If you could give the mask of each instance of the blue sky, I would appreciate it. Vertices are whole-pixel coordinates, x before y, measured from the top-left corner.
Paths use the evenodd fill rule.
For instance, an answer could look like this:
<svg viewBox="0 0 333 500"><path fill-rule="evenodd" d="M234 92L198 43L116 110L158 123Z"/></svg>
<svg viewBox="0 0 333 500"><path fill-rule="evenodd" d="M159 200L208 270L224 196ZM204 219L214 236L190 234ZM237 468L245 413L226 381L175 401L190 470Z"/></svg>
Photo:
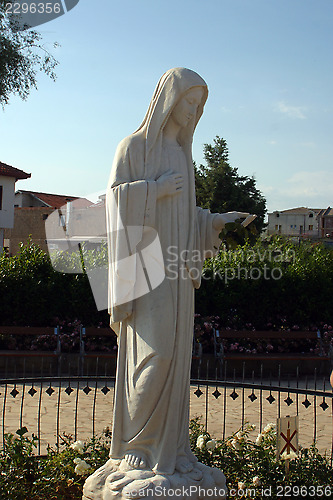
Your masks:
<svg viewBox="0 0 333 500"><path fill-rule="evenodd" d="M240 175L255 176L259 187L266 198L269 211L303 206L323 208L333 204L333 142L332 138L333 96L332 48L333 44L333 2L329 0L173 0L166 1L154 0L80 0L79 4L64 16L37 28L42 33L47 48L56 40L62 46L54 52L60 63L57 70L58 78L55 84L40 74L38 91L33 91L26 103L14 97L4 111L0 111L0 160L32 174L31 180L18 181L17 188L81 196L105 190L117 142L134 131L141 122L159 77L170 67L185 66L197 71L208 83L209 97L194 138L193 157L197 163L203 162L203 144L212 142L217 134L228 142L231 166L238 167Z"/></svg>

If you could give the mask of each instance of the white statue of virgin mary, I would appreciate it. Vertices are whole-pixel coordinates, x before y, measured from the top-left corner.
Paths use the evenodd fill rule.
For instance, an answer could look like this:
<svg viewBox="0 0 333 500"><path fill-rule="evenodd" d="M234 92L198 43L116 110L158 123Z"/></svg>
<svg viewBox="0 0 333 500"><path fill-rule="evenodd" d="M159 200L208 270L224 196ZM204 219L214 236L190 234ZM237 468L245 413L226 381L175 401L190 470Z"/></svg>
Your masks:
<svg viewBox="0 0 333 500"><path fill-rule="evenodd" d="M189 395L194 313L194 289L200 287L200 277L204 259L216 251L220 243L218 235L226 223L248 215L243 213L212 214L207 210L196 207L194 173L191 149L194 130L202 114L208 92L206 82L196 73L186 68L175 68L166 72L159 81L145 117L139 129L120 143L115 156L107 192L107 221L109 252L109 310L112 328L118 333L118 358L112 438L110 458L119 462L121 470L151 471L159 475L188 474L199 481L203 473L190 449L189 438ZM134 292L136 278L141 273L149 283L150 269L144 269L140 253L145 235L151 231L158 235L165 278L156 288L148 284L149 292L140 296ZM120 265L124 258L124 248L132 258L128 267ZM127 227L136 228L129 234L125 233ZM160 265L160 256L156 255L156 267Z"/></svg>

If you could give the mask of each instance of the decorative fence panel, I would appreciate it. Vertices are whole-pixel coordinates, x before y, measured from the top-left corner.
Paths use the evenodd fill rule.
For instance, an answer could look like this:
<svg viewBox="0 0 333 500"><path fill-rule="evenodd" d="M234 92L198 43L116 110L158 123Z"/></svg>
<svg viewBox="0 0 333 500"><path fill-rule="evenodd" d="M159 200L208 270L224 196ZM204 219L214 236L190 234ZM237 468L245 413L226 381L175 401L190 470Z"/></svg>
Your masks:
<svg viewBox="0 0 333 500"><path fill-rule="evenodd" d="M333 393L328 380L328 375L318 377L315 369L313 376L301 377L296 366L294 375L283 374L280 366L277 373L264 379L262 365L259 369L259 375L252 371L252 377L245 377L248 372L244 363L240 374L235 369L229 370L226 361L223 365L217 362L213 367L205 366L206 377L202 375L203 368L200 363L192 371L190 409L191 418L199 416L206 429L215 438L224 438L235 432L247 422L256 425L253 438L270 422L275 422L277 417L299 415L299 440L301 445L307 447L315 441L321 453L326 452L332 462L333 448ZM99 434L107 427L111 427L115 377L106 375L96 376L9 378L0 382L0 441L3 446L5 433L15 433L20 427L25 426L39 438L37 454L45 454L48 443L54 447L59 446L63 433L72 434L74 438L83 440ZM211 376L215 373L215 381ZM197 375L193 376L195 370Z"/></svg>

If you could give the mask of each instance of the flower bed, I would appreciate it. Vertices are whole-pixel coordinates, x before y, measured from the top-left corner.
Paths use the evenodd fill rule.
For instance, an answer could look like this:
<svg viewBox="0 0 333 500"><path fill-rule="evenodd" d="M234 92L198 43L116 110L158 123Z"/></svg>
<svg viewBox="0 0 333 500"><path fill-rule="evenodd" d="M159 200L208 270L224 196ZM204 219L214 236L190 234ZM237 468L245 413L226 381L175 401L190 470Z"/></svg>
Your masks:
<svg viewBox="0 0 333 500"><path fill-rule="evenodd" d="M309 329L309 338L294 338L293 332L298 332L300 328L296 325L288 326L282 318L279 325L267 324L267 337L263 339L260 331L256 331L252 324L247 323L242 330L233 329L222 321L219 316L203 317L196 313L194 327L195 341L201 344L203 354L210 354L214 352L214 330L222 331L218 341L223 342L224 352L228 354L290 354L295 353L299 354L328 355L330 347L333 346L333 325L324 324L313 326ZM55 335L4 335L0 334L0 350L41 352L55 351L57 347L57 339ZM80 349L80 328L83 326L79 320L75 319L71 321L59 321L61 352L66 353L78 353ZM106 336L90 335L85 338L85 353L114 353L117 349L117 339L110 329L110 335ZM230 332L237 331L237 338L223 338L223 332ZM321 333L321 340L315 334L319 329ZM270 339L269 332L273 332ZM100 328L104 326L99 323Z"/></svg>
<svg viewBox="0 0 333 500"><path fill-rule="evenodd" d="M260 338L260 331L256 331L251 323L245 324L243 329L236 329L240 334L244 334L242 339L238 334L237 339L227 338L223 338L223 332L219 338L223 343L224 353L245 354L270 354L274 353L281 354L288 354L292 353L305 354L319 354L328 355L330 347L333 346L333 326L326 324L315 325L309 328L309 338L303 338L295 339L290 332L297 332L301 328L297 325L288 326L282 317L280 324L266 324L267 331L268 331L275 332L270 340L268 332L266 339ZM225 324L219 316L202 317L200 314L195 314L195 340L201 344L204 353L212 353L214 350L214 330L219 330L230 331L232 328L229 323ZM319 331L321 336L321 340L317 337L313 339L313 332Z"/></svg>
<svg viewBox="0 0 333 500"><path fill-rule="evenodd" d="M228 488L233 497L261 499L269 497L274 498L285 497L277 494L279 489L286 492L289 487L292 498L333 498L332 471L328 458L320 454L314 445L308 449L301 449L298 457L293 454L286 455L277 460L275 451L276 435L274 424L268 424L256 438L250 438L256 427L249 424L223 441L213 439L203 428L197 419L190 422L190 439L192 449L202 463L222 469L226 475ZM38 457L34 455L37 440L35 436L27 437L27 428L21 428L15 435L11 434L6 435L6 447L0 454L1 473L0 478L0 491L3 498L14 500L24 500L28 498L32 500L59 499L82 499L82 488L85 478L109 459L110 431L106 428L102 437L92 438L89 442L75 441L71 436L63 435L61 449L55 450L49 447L47 457ZM288 459L288 468L285 466Z"/></svg>
<svg viewBox="0 0 333 500"><path fill-rule="evenodd" d="M48 334L36 335L31 335L27 326L27 335L0 334L0 350L41 352L52 352L57 350L57 336ZM78 353L80 350L80 332L82 325L81 321L75 319L72 321L61 321L57 318L55 324L59 325L59 336L62 353ZM97 336L99 335L90 336L85 339L85 353L91 353L97 352L104 353L113 353L117 348L117 338L110 328L110 334L106 337L105 335ZM103 327L101 322L98 327Z"/></svg>

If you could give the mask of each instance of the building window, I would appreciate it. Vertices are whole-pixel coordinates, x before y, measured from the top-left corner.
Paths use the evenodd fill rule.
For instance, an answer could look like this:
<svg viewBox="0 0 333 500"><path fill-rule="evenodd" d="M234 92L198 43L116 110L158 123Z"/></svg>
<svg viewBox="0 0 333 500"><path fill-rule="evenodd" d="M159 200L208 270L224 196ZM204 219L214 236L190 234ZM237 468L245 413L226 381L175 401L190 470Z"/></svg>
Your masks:
<svg viewBox="0 0 333 500"><path fill-rule="evenodd" d="M309 218L313 218L314 214L312 213L310 213L309 216Z"/></svg>
<svg viewBox="0 0 333 500"><path fill-rule="evenodd" d="M309 225L309 231L313 231L313 225Z"/></svg>
<svg viewBox="0 0 333 500"><path fill-rule="evenodd" d="M2 210L2 203L3 191L3 187L4 186L0 185L0 210Z"/></svg>
<svg viewBox="0 0 333 500"><path fill-rule="evenodd" d="M63 227L67 226L66 225L65 215L59 215L59 226Z"/></svg>

